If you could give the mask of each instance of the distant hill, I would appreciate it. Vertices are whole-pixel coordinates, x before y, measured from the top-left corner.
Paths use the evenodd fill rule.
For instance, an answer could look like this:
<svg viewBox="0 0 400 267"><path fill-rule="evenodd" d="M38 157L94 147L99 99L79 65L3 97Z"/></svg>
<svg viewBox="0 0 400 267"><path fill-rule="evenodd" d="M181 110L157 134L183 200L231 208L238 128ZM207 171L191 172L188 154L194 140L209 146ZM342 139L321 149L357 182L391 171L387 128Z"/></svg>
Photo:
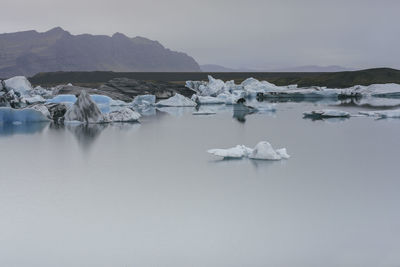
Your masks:
<svg viewBox="0 0 400 267"><path fill-rule="evenodd" d="M201 70L204 72L258 72L255 70L243 68L236 69L232 68L225 67L220 65L212 64L203 64L205 65L200 65Z"/></svg>
<svg viewBox="0 0 400 267"><path fill-rule="evenodd" d="M193 58L183 53L172 51L163 47L159 42L140 37L130 38L120 33L116 33L112 37L108 36L84 34L80 35L73 35L61 28L55 28L42 34L36 31L29 31L0 34L0 77L4 78L19 75L31 76L40 72L69 71L120 71L129 72L152 71L201 71L200 67Z"/></svg>
<svg viewBox="0 0 400 267"><path fill-rule="evenodd" d="M308 65L304 66L291 67L285 68L275 69L272 71L281 72L332 72L351 71L355 69L352 69L339 66L334 65L328 66Z"/></svg>
<svg viewBox="0 0 400 267"><path fill-rule="evenodd" d="M34 76L29 79L34 85L40 85L49 86L70 83L94 87L115 78L126 78L140 80L173 82L176 84L183 84L188 80L207 80L207 75L211 75L215 78L226 80L234 80L238 83L242 82L245 78L253 77L260 80L266 80L277 85L283 85L298 84L299 87L320 86L326 86L330 88L341 88L350 87L356 85L368 85L378 83L396 83L400 84L400 71L388 68L381 68L377 69L370 69L357 71L335 72L328 73L314 72L212 72L118 72L63 72L41 73Z"/></svg>

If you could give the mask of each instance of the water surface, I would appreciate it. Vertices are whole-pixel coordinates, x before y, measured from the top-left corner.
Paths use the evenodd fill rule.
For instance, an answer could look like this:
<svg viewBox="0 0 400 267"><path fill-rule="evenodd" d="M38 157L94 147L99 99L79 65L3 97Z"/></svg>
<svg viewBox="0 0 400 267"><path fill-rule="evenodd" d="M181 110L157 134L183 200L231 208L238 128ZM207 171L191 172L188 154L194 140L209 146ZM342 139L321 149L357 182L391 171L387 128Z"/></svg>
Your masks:
<svg viewBox="0 0 400 267"><path fill-rule="evenodd" d="M398 157L400 146L400 120L375 120L371 118L357 118L316 121L303 119L301 112L324 107L308 103L282 103L277 105L277 111L234 118L231 106L212 116L193 116L191 108L182 109L171 108L143 118L141 124L126 124L58 127L48 124L0 125L0 266L275 266L374 266L400 266L400 186ZM284 161L218 160L205 152L211 148L226 148L241 144L252 147L261 140L269 141L275 148L286 147L292 158ZM353 106L340 108L356 113Z"/></svg>

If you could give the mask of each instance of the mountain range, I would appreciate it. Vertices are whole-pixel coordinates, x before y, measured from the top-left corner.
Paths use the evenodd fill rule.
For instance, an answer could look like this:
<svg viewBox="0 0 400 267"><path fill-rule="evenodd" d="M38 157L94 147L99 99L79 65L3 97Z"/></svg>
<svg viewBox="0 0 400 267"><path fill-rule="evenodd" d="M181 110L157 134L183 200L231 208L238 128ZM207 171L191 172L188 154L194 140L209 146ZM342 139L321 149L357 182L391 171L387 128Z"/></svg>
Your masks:
<svg viewBox="0 0 400 267"><path fill-rule="evenodd" d="M0 34L0 77L4 78L18 75L31 76L41 72L70 71L105 71L138 72L146 71L153 72L167 71L172 72L196 72L201 70L197 62L191 57L184 53L168 50L158 42L141 37L130 38L118 32L111 36L83 34L79 35L73 35L61 28L57 27L46 32L28 31Z"/></svg>

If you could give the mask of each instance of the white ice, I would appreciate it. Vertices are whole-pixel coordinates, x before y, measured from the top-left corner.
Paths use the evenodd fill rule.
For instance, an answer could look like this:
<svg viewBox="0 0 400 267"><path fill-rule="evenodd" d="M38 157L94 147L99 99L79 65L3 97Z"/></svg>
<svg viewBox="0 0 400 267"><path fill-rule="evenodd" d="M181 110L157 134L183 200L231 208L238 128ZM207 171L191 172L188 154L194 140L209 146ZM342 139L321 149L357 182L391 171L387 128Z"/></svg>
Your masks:
<svg viewBox="0 0 400 267"><path fill-rule="evenodd" d="M5 80L5 83L7 90L14 90L14 92L17 92L21 94L21 95L25 95L29 93L30 90L32 90L32 87L30 83L26 77L22 76L16 76L9 79Z"/></svg>
<svg viewBox="0 0 400 267"><path fill-rule="evenodd" d="M226 149L211 149L207 151L209 153L219 157L226 158L240 158L247 157L251 159L268 160L276 160L287 159L290 157L287 153L286 148L283 148L275 150L273 148L269 143L265 141L261 141L252 149L243 145L238 145L234 147Z"/></svg>
<svg viewBox="0 0 400 267"><path fill-rule="evenodd" d="M104 122L137 122L141 116L138 112L136 112L129 108L125 107L121 109L116 111L113 111L107 114L104 114Z"/></svg>
<svg viewBox="0 0 400 267"><path fill-rule="evenodd" d="M164 100L160 100L160 101L156 103L156 106L161 107L193 107L197 105L195 102L188 98L180 94L176 93L175 95L169 98Z"/></svg>

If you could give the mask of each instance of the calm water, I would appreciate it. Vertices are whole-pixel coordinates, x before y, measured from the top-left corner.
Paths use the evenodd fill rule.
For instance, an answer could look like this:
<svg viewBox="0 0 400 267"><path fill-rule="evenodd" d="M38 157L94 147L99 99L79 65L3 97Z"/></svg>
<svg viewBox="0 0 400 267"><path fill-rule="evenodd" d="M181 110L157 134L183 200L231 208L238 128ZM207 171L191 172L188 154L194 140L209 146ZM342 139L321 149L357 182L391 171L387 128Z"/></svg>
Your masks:
<svg viewBox="0 0 400 267"><path fill-rule="evenodd" d="M375 120L371 118L352 118L345 120L314 121L302 119L302 112L316 107L312 104L302 103L278 104L276 113L253 114L239 120L233 117L230 109L213 116L193 116L190 109L167 109L165 113L144 117L141 124L58 128L45 124L0 126L0 266L234 266L325 266L400 266L400 177L399 172L400 120ZM206 153L206 149L230 147L241 143L252 147L260 140L268 140L275 148L286 147L292 158L286 161L274 162L243 160L220 161ZM353 112L355 108L344 108Z"/></svg>

